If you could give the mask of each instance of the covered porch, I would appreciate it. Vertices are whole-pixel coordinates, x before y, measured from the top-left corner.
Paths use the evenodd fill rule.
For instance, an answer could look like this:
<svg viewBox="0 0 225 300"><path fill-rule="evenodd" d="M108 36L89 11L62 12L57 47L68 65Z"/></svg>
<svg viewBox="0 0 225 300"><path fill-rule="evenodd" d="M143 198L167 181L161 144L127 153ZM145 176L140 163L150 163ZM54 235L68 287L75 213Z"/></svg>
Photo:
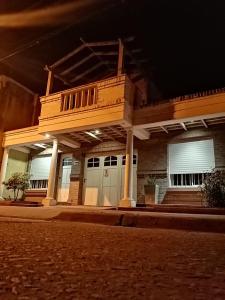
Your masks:
<svg viewBox="0 0 225 300"><path fill-rule="evenodd" d="M4 136L4 152L0 176L1 182L8 178L12 174L16 172L26 172L30 174L30 186L25 195L27 200L40 201L45 205L65 204L74 205L111 206L126 206L130 207L136 205L137 195L133 196L133 185L137 190L137 180L135 185L133 179L134 171L136 180L137 166L137 153L133 154L133 130L130 126L126 128L118 124L95 128L87 130L55 133L51 133L40 134L38 127L25 128L25 129L6 132ZM7 198L7 193L1 183L1 198Z"/></svg>

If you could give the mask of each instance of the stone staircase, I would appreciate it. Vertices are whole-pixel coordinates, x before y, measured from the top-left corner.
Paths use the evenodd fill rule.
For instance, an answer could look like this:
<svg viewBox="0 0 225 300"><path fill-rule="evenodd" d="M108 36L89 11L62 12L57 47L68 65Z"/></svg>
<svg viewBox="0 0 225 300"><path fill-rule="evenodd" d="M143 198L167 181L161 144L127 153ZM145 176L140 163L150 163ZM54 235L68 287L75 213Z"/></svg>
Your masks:
<svg viewBox="0 0 225 300"><path fill-rule="evenodd" d="M168 189L163 200L162 204L175 205L197 206L203 206L202 196L200 191L196 191L178 190L172 190Z"/></svg>
<svg viewBox="0 0 225 300"><path fill-rule="evenodd" d="M48 190L37 190L33 189L31 190L26 190L25 193L25 201L30 202L34 202L39 203L41 204L43 199L46 197L47 191Z"/></svg>

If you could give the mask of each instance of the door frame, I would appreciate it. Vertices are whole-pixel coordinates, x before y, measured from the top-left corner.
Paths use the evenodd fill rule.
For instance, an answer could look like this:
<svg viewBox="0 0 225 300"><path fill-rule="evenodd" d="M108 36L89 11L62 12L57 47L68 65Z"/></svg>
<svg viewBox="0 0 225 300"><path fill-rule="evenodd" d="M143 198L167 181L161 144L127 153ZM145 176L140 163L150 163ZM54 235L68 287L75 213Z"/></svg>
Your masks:
<svg viewBox="0 0 225 300"><path fill-rule="evenodd" d="M103 176L102 163L101 159L101 155L95 155L87 154L89 155L85 155L84 162L84 170L83 175L84 173L83 179L82 196L82 205L85 205L86 186L87 181L87 177L88 167L87 168L88 160L91 158L99 158L99 167L93 167L95 170L98 169L101 175L101 177ZM98 193L97 205L96 205L97 207L100 206L99 203L101 195L102 185L101 181L100 184L100 196Z"/></svg>
<svg viewBox="0 0 225 300"><path fill-rule="evenodd" d="M62 163L64 158L67 157L73 158L73 154L71 153L67 153L69 154L62 154L60 159L60 163L58 176L57 189L57 202L65 202L63 201L59 201L59 196L62 180L62 174L63 168ZM72 169L73 163L71 166L71 171Z"/></svg>

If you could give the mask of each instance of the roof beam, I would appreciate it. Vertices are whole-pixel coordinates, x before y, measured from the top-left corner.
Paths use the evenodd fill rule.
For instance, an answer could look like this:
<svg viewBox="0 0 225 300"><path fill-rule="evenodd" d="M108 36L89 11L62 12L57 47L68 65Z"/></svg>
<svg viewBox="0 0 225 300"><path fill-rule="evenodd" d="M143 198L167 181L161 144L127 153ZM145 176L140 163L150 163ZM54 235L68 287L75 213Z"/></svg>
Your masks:
<svg viewBox="0 0 225 300"><path fill-rule="evenodd" d="M12 148L17 151L25 153L25 154L29 154L30 153L30 149L29 149L26 147L21 146L17 146L17 147Z"/></svg>
<svg viewBox="0 0 225 300"><path fill-rule="evenodd" d="M80 37L81 42L85 45L86 45L86 46L97 58L101 63L105 65L108 70L110 71L110 69L107 63L105 63L103 59L99 56L98 56L94 50L89 46L87 45L89 44L85 43L85 41L81 38Z"/></svg>
<svg viewBox="0 0 225 300"><path fill-rule="evenodd" d="M60 143L69 147L73 148L77 149L75 148L80 148L80 143L73 140L73 139L63 136L59 136L58 140L59 140Z"/></svg>
<svg viewBox="0 0 225 300"><path fill-rule="evenodd" d="M135 135L138 139L142 140L146 140L150 138L150 132L148 130L144 129L140 129L134 128L133 131L134 137Z"/></svg>
<svg viewBox="0 0 225 300"><path fill-rule="evenodd" d="M108 60L105 60L105 64L106 63L110 65L117 65L117 62ZM140 63L144 63L148 61L147 59L138 59L136 60ZM134 63L136 66L136 63L135 63L132 61L130 62L125 63L129 65L134 65Z"/></svg>
<svg viewBox="0 0 225 300"><path fill-rule="evenodd" d="M99 131L104 134L102 135L104 135L109 139L115 141L116 141L116 139L107 133L102 129Z"/></svg>
<svg viewBox="0 0 225 300"><path fill-rule="evenodd" d="M181 122L180 124L185 131L187 131L187 128L184 122Z"/></svg>
<svg viewBox="0 0 225 300"><path fill-rule="evenodd" d="M106 41L96 42L92 42L86 43L86 46L90 47L94 47L107 46L118 45L119 41L118 43L118 40L112 40L110 41ZM124 39L123 38L124 42L132 42L135 38L136 37L132 36Z"/></svg>
<svg viewBox="0 0 225 300"><path fill-rule="evenodd" d="M91 141L85 137L78 133L71 133L69 134L75 137L75 138L79 138L79 139L84 141L85 142L91 143Z"/></svg>
<svg viewBox="0 0 225 300"><path fill-rule="evenodd" d="M75 69L89 60L96 55L93 54L95 53L91 53L90 55L81 60L77 63L71 66L61 73L62 76L67 75L67 74Z"/></svg>
<svg viewBox="0 0 225 300"><path fill-rule="evenodd" d="M101 62L99 62L99 63L95 65L79 75L73 78L71 81L73 83L85 76L92 72L104 64Z"/></svg>
<svg viewBox="0 0 225 300"><path fill-rule="evenodd" d="M48 72L48 78L46 91L46 95L49 95L51 93L53 86L53 79L54 77L60 80L65 84L71 86L71 83L59 75L54 73L51 68L46 65L44 68L44 70Z"/></svg>
<svg viewBox="0 0 225 300"><path fill-rule="evenodd" d="M169 133L168 129L164 126L161 126L161 129L168 134Z"/></svg>
<svg viewBox="0 0 225 300"><path fill-rule="evenodd" d="M203 118L201 121L205 128L208 128L208 126L205 120Z"/></svg>
<svg viewBox="0 0 225 300"><path fill-rule="evenodd" d="M67 60L76 54L81 51L85 48L85 45L84 44L80 46L75 49L60 59L50 66L51 69L55 68L66 61Z"/></svg>
<svg viewBox="0 0 225 300"><path fill-rule="evenodd" d="M116 56L118 55L118 51L96 51L95 54L101 56ZM142 49L138 48L138 49L131 50L129 51L133 54L142 52ZM126 55L126 51L124 54Z"/></svg>
<svg viewBox="0 0 225 300"><path fill-rule="evenodd" d="M122 137L126 137L119 131L121 130L117 130L119 129L113 127L109 127L111 130L117 134Z"/></svg>

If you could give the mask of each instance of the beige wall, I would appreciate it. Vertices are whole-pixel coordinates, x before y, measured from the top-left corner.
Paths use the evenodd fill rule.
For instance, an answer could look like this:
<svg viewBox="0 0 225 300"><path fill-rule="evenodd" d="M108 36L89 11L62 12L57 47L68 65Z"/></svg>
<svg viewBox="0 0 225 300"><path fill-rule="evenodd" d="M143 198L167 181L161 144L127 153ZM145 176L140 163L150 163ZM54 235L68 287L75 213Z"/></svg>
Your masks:
<svg viewBox="0 0 225 300"><path fill-rule="evenodd" d="M11 149L9 152L9 157L7 167L6 175L5 180L7 180L12 174L17 172L24 173L27 171L28 163L28 154L18 151ZM13 198L13 194L8 192L6 189L3 194L4 197L8 197L9 195Z"/></svg>

